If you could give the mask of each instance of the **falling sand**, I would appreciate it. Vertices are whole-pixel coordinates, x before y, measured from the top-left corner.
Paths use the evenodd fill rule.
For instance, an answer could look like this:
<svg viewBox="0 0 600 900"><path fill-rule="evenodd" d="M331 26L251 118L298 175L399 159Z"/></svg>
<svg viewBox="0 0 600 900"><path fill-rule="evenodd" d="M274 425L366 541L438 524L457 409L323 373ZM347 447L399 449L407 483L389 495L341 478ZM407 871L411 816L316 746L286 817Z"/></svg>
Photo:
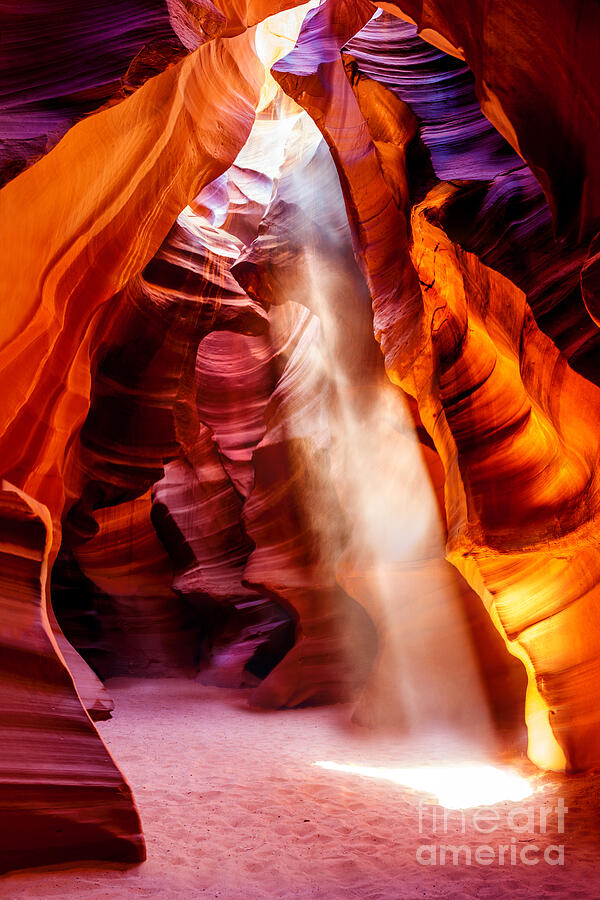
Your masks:
<svg viewBox="0 0 600 900"><path fill-rule="evenodd" d="M350 724L351 707L308 708L276 712L253 711L246 706L246 693L203 686L193 681L113 679L107 683L116 705L113 719L99 724L100 732L127 777L137 799L147 840L148 860L139 866L97 863L58 866L9 874L0 883L1 898L85 898L91 900L216 897L246 900L253 898L380 898L549 897L590 898L599 896L597 816L600 805L600 775L566 777L539 773L520 755L491 762L502 772L527 778L532 794L525 799L500 802L476 818L474 810L444 812L432 796L404 785L403 780L427 791L428 764L432 770L431 791L440 790L439 782L444 762L476 762L457 758L458 747L448 738L432 740L427 750L397 736L378 736ZM440 845L461 848L456 866L450 849L444 865L421 865L438 857ZM559 851L547 847L564 845L564 865L548 865L543 851L556 863ZM361 765L378 775L373 778L343 769L347 765ZM558 809L561 797L566 807L563 832L559 832ZM448 781L456 796L457 768L448 768ZM485 843L492 851L480 852L481 863L475 859L476 848ZM467 787L480 769L465 770ZM504 864L499 864L499 846L506 845ZM538 833L544 816L547 824L545 833ZM318 762L335 763L332 768L319 767Z"/></svg>

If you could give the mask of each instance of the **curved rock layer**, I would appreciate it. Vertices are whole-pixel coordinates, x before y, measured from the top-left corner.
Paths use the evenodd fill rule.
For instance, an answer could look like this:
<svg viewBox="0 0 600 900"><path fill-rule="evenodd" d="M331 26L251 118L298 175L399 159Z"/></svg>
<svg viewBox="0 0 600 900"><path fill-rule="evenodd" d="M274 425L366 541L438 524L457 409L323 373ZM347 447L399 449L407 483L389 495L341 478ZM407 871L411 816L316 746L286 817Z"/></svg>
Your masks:
<svg viewBox="0 0 600 900"><path fill-rule="evenodd" d="M590 288L587 300L582 299L579 283L586 245L575 246L553 236L551 215L540 186L530 170L483 116L476 98L474 77L465 65L420 39L415 26L385 13L368 23L344 48L356 62L357 70L387 87L419 117L421 138L430 153L437 178L447 181L468 179L475 182L468 191L461 192L447 208L443 224L452 238L513 281L526 295L540 328L554 341L577 371L598 384L597 355L600 333L588 314L594 291ZM410 180L415 161L409 157L407 175Z"/></svg>
<svg viewBox="0 0 600 900"><path fill-rule="evenodd" d="M171 560L158 539L151 520L152 503L149 492L141 498L95 512L99 528L95 537L75 549L74 553L81 571L101 592L95 604L101 624L103 639L107 646L107 661L101 675L163 675L190 674L194 668L198 624L190 607L171 590L173 571Z"/></svg>
<svg viewBox="0 0 600 900"><path fill-rule="evenodd" d="M0 635L2 679L0 710L2 737L2 767L0 779L0 815L4 826L0 863L1 870L54 862L58 859L115 859L133 862L146 858L141 826L131 791L83 709L64 660L58 648L48 620L45 595L52 526L48 510L4 480L0 488L0 550L2 557L2 587L3 621Z"/></svg>
<svg viewBox="0 0 600 900"><path fill-rule="evenodd" d="M559 233L568 233L577 240L588 238L597 230L600 213L600 181L595 164L600 144L599 100L597 87L600 76L600 49L599 10L594 0L581 0L574 6L564 0L533 0L525 7L517 0L496 0L472 3L468 0L386 0L380 6L417 24L422 37L444 51L465 60L474 75L477 94L482 110L490 121L527 163L544 189Z"/></svg>
<svg viewBox="0 0 600 900"><path fill-rule="evenodd" d="M529 672L528 714L531 756L546 766L584 768L597 759L600 738L598 704L591 681L600 656L591 634L597 633L590 593L597 582L594 564L587 563L589 539L593 542L597 442L593 436L598 390L573 372L550 341L539 331L521 290L452 243L436 223L447 200L457 195L457 188L440 186L413 212L412 239L399 246L399 236L408 233L395 204L382 202L375 217L361 170L376 154L381 106L372 102L373 91L346 66L353 88L343 86L343 62L319 51L308 58L315 46L314 33L327 15L323 7L305 25L296 49L274 68L279 83L311 113L329 143L340 174L358 251L372 294L376 328L390 376L418 399L420 415L440 454L446 473L446 504L450 557L484 598L510 649L524 661ZM582 581L571 576L568 594L558 572L572 570L571 560L583 554L589 577ZM578 410L567 414L560 394L578 398ZM544 574L544 586L529 582L532 572ZM539 565L550 559L557 578L547 579L548 567ZM579 636L591 626L590 638L584 647ZM593 697L584 714L580 697Z"/></svg>
<svg viewBox="0 0 600 900"><path fill-rule="evenodd" d="M247 579L259 578L301 609L308 610L300 592L290 593L290 585L303 585L316 610L319 585L326 576L365 609L376 628L380 652L356 713L357 720L378 726L396 724L416 728L420 718L450 719L456 728L472 726L482 735L488 712L484 698L476 698L479 682L478 666L485 659L487 683L496 678L492 699L494 714L503 718L522 690L517 666L505 665L506 653L477 600L451 566L443 560L443 528L401 391L386 386L382 362L373 338L369 293L352 256L351 234L346 223L342 196L332 163L318 152L312 157L300 181L283 173L255 240L233 267L234 274L253 296L269 300L283 311L287 297L305 305L317 316L295 350L274 393L268 413L266 434L254 455L257 481L246 505L247 528L257 545L246 570ZM273 703L281 702L306 663L309 644L304 638L256 692ZM330 642L329 661L353 659L359 687L369 669L356 670L358 660L371 658L366 645L361 653L353 626L336 614L328 641L335 636L338 650ZM449 634L463 665L453 664L447 652L430 680L423 678L422 655L439 656L439 649L425 643L419 652L418 630L422 628L447 642ZM428 179L431 175L425 154L413 145L416 135L414 120L408 120L404 131L397 126ZM290 509L306 520L302 544L281 529ZM281 440L295 438L291 461L279 457ZM309 636L310 615L299 620L299 634ZM449 673L461 669L465 682L459 690ZM418 540L405 536L415 521L420 521ZM305 408L311 377L316 384L309 408ZM391 166L392 159L381 140L378 149ZM407 183L398 194L399 202L408 203ZM421 673L419 686L411 684L410 670ZM407 662L412 639L415 655L412 666ZM324 595L320 602L321 618L328 607ZM314 683L320 670L314 665L309 674ZM478 639L475 655L471 646L475 631ZM315 196L305 194L304 185L310 184ZM275 487L288 481L289 493ZM394 152L402 160L403 147ZM347 647L339 643L346 633ZM324 647L323 620L320 639Z"/></svg>
<svg viewBox="0 0 600 900"><path fill-rule="evenodd" d="M8 827L0 867L81 858L141 859L140 823L128 788L85 712L108 716L111 704L96 676L64 637L49 602L50 572L62 542L61 567L56 570L57 611L84 656L101 674L189 672L213 683L252 686L251 703L271 708L357 698L356 721L417 729L432 721L492 738L494 717L510 720L523 685L506 649L525 665L530 757L544 767L578 769L599 764L600 749L597 509L600 184L598 180L600 22L594 0L538 2L385 0L381 15L368 0L329 0L310 11L291 0L156 0L118 0L108 12L96 4L4 5L9 73L2 86L0 266L5 298L0 308L1 520L4 566L2 815Z"/></svg>
<svg viewBox="0 0 600 900"><path fill-rule="evenodd" d="M254 472L250 463L253 444L259 440L262 421L261 413L271 389L269 371L273 353L268 335L253 337L224 332L211 334L199 346L192 392L196 418L195 427L180 419L178 431L184 457L166 465L164 478L154 486L153 518L159 534L177 567L172 587L197 610L205 626L201 680L230 686L253 685L283 657L293 642L293 623L276 599L259 588L255 591L244 582L244 568L253 546L244 529L242 518L244 496L252 487ZM231 431L224 437L210 411L215 410Z"/></svg>
<svg viewBox="0 0 600 900"><path fill-rule="evenodd" d="M452 243L436 221L437 212L456 188L443 185L413 212L414 260L422 283L430 286L424 295L424 316L431 324L431 357L415 363L413 381L423 418L439 448L457 504L449 512L449 556L483 597L493 617L500 623L512 650L523 659L530 673L529 722L532 757L547 765L560 766L562 752L569 768L587 768L598 758L599 723L596 669L600 664L595 596L600 573L595 549L598 448L595 424L600 396L598 389L572 371L551 342L538 330L524 296L513 284ZM439 395L431 397L431 370L439 380ZM490 424L492 409L496 410L494 425Z"/></svg>
<svg viewBox="0 0 600 900"><path fill-rule="evenodd" d="M1 366L12 389L4 391L0 448L3 472L41 509L48 509L44 521L49 536L40 588L44 595L51 581L45 576L60 549L62 512L77 499L78 477L66 476L67 456L89 411L90 361L103 348L103 316L118 316L121 292L155 254L178 213L198 191L230 166L250 131L265 79L265 68L254 52L254 33L246 30L237 37L216 39L149 81L123 101L78 122L48 154L5 186L0 197L3 301L0 326ZM128 791L83 710L61 658L68 657L69 668L85 692L99 682L65 640L48 605L44 617L45 640L60 657L64 677L52 675L53 662L43 666L38 678L19 698L20 716L31 717L44 727L52 684L66 677L72 697L70 715L89 737L88 744L76 753L63 799L59 773L49 773L40 755L43 740L30 750L29 786L9 795L17 811L10 821L14 846L7 866L82 857L141 858L139 823ZM46 835L44 822L34 810L53 807L54 798L67 827ZM25 624L26 610L15 608L14 630L7 631L6 658ZM0 773L9 783L18 784L10 770L15 757L5 753ZM5 695L10 698L16 678L8 672ZM89 697L88 706L108 705L102 698ZM88 814L86 795L97 808ZM27 802L28 789L35 801Z"/></svg>
<svg viewBox="0 0 600 900"><path fill-rule="evenodd" d="M0 15L3 38L3 51L0 63L0 184L6 183L50 150L73 124L100 107L112 98L160 71L177 58L179 42L172 29L166 4L155 0L117 0L108 7L97 0L84 4L71 0L55 3L4 3Z"/></svg>
<svg viewBox="0 0 600 900"><path fill-rule="evenodd" d="M154 256L181 207L230 164L249 134L265 71L251 48L252 35L247 34L207 44L178 64L150 81L123 102L75 125L52 152L4 188L2 258L4 284L11 285L11 302L4 307L0 324L2 365L12 383L12 392L3 395L1 448L5 469L16 482L44 500L58 522L65 498L60 476L66 447L82 423L88 408L90 346L101 308ZM29 196L37 197L37 214L27 220L18 236L12 225ZM207 101L201 84L208 78L223 82L219 95ZM218 110L229 105L228 133L217 127ZM113 182L104 177L116 158L120 165ZM147 110L152 110L152 127L147 127ZM190 130L197 135L197 141L189 141ZM30 273L26 281L19 277L22 271Z"/></svg>

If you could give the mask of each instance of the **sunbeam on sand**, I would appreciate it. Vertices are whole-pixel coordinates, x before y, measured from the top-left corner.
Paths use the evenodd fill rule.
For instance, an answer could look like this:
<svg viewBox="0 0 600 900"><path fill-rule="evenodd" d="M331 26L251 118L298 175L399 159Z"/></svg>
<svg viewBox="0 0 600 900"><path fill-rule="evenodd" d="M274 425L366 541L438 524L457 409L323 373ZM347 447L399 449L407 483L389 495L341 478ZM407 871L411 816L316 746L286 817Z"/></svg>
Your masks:
<svg viewBox="0 0 600 900"><path fill-rule="evenodd" d="M518 802L532 795L532 788L528 780L511 770L502 769L486 764L470 764L441 766L437 765L399 768L336 763L331 761L318 761L314 765L329 770L388 781L436 797L440 805L450 809L464 809L482 806L489 806L505 801Z"/></svg>

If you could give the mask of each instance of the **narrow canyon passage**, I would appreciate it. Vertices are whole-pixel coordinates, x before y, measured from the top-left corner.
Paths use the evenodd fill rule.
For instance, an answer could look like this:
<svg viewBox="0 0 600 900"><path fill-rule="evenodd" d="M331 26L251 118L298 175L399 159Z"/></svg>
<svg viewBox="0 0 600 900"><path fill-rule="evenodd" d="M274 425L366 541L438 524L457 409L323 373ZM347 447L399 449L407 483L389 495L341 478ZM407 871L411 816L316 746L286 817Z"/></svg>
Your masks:
<svg viewBox="0 0 600 900"><path fill-rule="evenodd" d="M529 781L532 795L518 802L496 804L498 820L479 820L486 833L473 826L473 809L465 813L465 824L457 810L433 823L434 796L393 783L320 768L315 762L361 763L375 767L404 766L408 772L449 765L455 756L461 764L472 762L462 747L437 740L419 742L381 737L350 724L351 706L274 711L249 711L244 692L223 690L177 679L113 679L107 683L116 705L113 719L98 724L101 733L126 776L137 798L148 847L148 862L128 868L114 863L61 866L5 876L0 885L1 898L47 898L103 900L120 896L165 900L217 896L229 900L258 900L262 897L391 900L450 897L513 898L549 897L584 898L594 897L599 846L596 824L600 805L600 775L576 778L540 773L522 757L497 759L496 768L515 771ZM421 865L416 861L420 846L476 847L486 843L497 854L493 864L467 866L464 848L455 866L451 850L446 865ZM542 860L545 847L563 844L566 865L550 867ZM511 828L510 811L525 807L535 818L532 831L522 830L528 818L517 814ZM518 850L515 865L508 850L503 867L498 864L498 847L514 844ZM561 833L555 808L561 796L568 808ZM540 848L524 864L519 853L529 844ZM547 809L547 833L539 834L541 808ZM457 781L450 764L446 781ZM429 851L420 854L423 860L432 859Z"/></svg>
<svg viewBox="0 0 600 900"><path fill-rule="evenodd" d="M132 0L22 4L0 3L0 847L0 898L337 898L597 898L600 797L600 8L595 0Z"/></svg>

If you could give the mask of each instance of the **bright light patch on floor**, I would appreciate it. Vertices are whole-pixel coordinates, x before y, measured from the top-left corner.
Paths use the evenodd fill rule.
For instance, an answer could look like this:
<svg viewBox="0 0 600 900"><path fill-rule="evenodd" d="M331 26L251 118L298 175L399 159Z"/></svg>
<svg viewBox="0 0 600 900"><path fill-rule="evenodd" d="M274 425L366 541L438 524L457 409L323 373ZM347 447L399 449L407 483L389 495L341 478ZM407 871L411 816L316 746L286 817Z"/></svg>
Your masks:
<svg viewBox="0 0 600 900"><path fill-rule="evenodd" d="M469 765L427 766L404 768L375 767L349 764L340 764L328 761L319 761L314 764L321 768L389 781L428 794L436 796L440 805L450 809L464 809L480 806L488 806L505 801L518 802L531 795L533 791L529 781L513 771L482 764Z"/></svg>

